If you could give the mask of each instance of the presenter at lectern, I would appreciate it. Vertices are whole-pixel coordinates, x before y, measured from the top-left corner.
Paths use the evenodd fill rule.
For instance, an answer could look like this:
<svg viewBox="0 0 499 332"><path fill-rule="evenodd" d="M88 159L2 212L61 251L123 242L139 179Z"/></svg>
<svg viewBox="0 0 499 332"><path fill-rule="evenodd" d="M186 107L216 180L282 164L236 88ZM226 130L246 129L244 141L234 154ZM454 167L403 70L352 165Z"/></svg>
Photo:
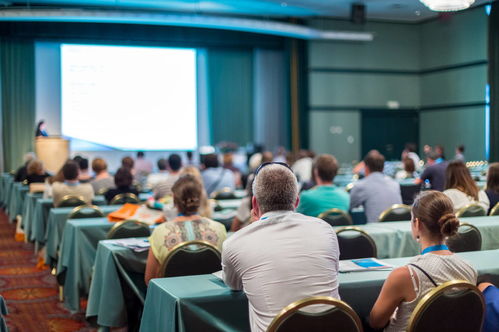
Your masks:
<svg viewBox="0 0 499 332"><path fill-rule="evenodd" d="M42 120L38 123L35 135L35 137L47 137L48 135L48 134L45 129L46 128L44 120Z"/></svg>

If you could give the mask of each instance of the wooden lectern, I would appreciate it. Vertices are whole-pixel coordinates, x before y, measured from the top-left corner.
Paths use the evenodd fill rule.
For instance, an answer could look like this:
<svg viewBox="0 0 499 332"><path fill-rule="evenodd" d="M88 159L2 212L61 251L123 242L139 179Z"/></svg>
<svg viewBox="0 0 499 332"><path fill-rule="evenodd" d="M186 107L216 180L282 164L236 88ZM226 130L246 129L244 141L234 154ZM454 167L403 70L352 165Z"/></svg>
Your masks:
<svg viewBox="0 0 499 332"><path fill-rule="evenodd" d="M64 164L69 157L69 140L56 136L51 136L47 137L37 137L35 140L35 151L37 158L41 160L44 164L45 169L53 174L57 173Z"/></svg>

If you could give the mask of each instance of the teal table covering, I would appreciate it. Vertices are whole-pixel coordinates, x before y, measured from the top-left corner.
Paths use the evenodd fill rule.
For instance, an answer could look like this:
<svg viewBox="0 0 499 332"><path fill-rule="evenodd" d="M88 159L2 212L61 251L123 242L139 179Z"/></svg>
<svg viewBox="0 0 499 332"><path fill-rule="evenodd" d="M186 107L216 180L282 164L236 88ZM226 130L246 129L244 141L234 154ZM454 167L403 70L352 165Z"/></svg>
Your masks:
<svg viewBox="0 0 499 332"><path fill-rule="evenodd" d="M57 259L57 251L59 247L63 234L64 228L66 224L68 216L74 208L72 207L65 207L61 208L53 208L50 210L47 222L47 226L45 235L44 240L46 248L45 255L45 263L51 266ZM107 215L110 213L115 211L121 207L120 205L106 205L100 207L104 214Z"/></svg>
<svg viewBox="0 0 499 332"><path fill-rule="evenodd" d="M4 316L8 314L8 310L4 299L0 294L0 332L8 332L7 324L6 323L5 318Z"/></svg>
<svg viewBox="0 0 499 332"><path fill-rule="evenodd" d="M29 191L29 187L18 182L12 184L9 194L10 196L8 203L8 208L7 206L9 219L11 221L15 219L17 215L22 215L22 209L23 205L24 197Z"/></svg>
<svg viewBox="0 0 499 332"><path fill-rule="evenodd" d="M175 331L181 332L210 330L225 331L249 331L248 305L247 300L243 292L234 292L224 285L222 281L213 275L194 276L154 279L150 282L143 312L140 331L146 332ZM370 271L366 272L339 273L339 291L341 299L351 305L361 318L367 317L390 271ZM470 262L481 274L489 273L495 276L499 276L499 250L461 253L459 255ZM409 261L410 257L404 258L388 259L384 261L397 267L405 265ZM109 298L113 295L108 293Z"/></svg>
<svg viewBox="0 0 499 332"><path fill-rule="evenodd" d="M12 187L15 182L13 177L9 177L5 176L3 178L3 192L2 197L3 195L3 200L2 202L6 209L8 209L9 205L10 198L10 194Z"/></svg>
<svg viewBox="0 0 499 332"><path fill-rule="evenodd" d="M32 231L32 222L31 222L35 208L36 200L42 198L43 193L27 193L24 202L21 224L25 234L26 239L30 239Z"/></svg>
<svg viewBox="0 0 499 332"><path fill-rule="evenodd" d="M0 204L5 204L7 199L8 188L10 185L14 180L13 176L8 173L2 173L0 176Z"/></svg>

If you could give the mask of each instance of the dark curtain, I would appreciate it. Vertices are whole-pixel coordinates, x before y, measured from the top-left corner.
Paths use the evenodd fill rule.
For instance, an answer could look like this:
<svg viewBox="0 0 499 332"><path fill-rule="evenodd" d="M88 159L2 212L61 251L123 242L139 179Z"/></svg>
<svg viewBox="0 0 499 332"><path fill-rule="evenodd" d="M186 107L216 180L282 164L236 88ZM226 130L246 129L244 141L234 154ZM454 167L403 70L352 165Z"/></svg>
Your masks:
<svg viewBox="0 0 499 332"><path fill-rule="evenodd" d="M499 3L495 2L490 5L492 6L489 18L489 34L488 38L489 43L488 47L489 57L489 73L488 77L490 88L490 156L489 161L499 161Z"/></svg>
<svg viewBox="0 0 499 332"><path fill-rule="evenodd" d="M4 158L4 168L7 172L18 167L22 164L23 156L26 153L33 150L35 119L35 65L34 44L33 40L23 40L3 39L0 45L1 72L2 112L2 138Z"/></svg>

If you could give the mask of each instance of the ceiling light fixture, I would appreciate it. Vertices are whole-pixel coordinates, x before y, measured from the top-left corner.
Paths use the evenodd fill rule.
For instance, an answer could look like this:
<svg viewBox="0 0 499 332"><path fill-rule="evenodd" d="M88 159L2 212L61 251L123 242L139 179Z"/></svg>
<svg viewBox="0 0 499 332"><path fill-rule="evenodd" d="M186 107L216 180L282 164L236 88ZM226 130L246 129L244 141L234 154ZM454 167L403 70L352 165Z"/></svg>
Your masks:
<svg viewBox="0 0 499 332"><path fill-rule="evenodd" d="M442 12L463 10L469 8L476 0L419 0L430 9L434 11L438 11Z"/></svg>

